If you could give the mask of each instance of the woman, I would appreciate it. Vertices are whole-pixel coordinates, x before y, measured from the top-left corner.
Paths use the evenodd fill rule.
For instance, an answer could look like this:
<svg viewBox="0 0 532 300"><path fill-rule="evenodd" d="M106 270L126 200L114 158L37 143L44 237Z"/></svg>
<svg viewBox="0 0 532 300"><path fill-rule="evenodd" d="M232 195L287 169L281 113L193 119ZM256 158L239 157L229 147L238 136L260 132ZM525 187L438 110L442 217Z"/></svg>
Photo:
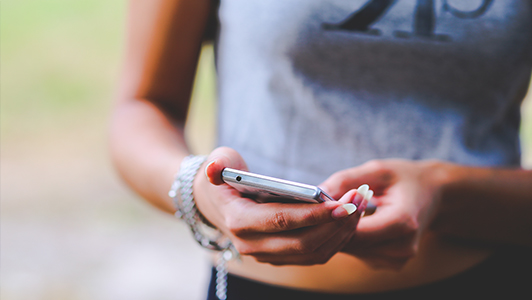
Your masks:
<svg viewBox="0 0 532 300"><path fill-rule="evenodd" d="M524 0L444 1L440 8L433 1L343 0L238 1L222 0L218 9L210 0L140 1L131 1L127 53L118 102L112 122L112 153L118 170L131 187L151 203L172 214L176 209L167 194L175 172L189 153L183 132L198 54L213 10L218 14L220 25L216 45L219 97L219 145L197 169L193 182L193 198L201 217L228 237L241 256L241 262L229 261L228 299L260 299L299 297L314 299L357 299L362 297L475 295L523 295L530 280L528 255L532 241L532 171L520 169L518 132L519 126L519 106L527 91L532 65L532 2ZM244 197L218 179L225 166L321 186L338 201L314 204L257 203ZM366 204L356 188L367 183L376 194L372 200L377 207L375 214L360 218ZM357 213L349 214L349 202L358 205ZM213 278L208 299L215 299Z"/></svg>

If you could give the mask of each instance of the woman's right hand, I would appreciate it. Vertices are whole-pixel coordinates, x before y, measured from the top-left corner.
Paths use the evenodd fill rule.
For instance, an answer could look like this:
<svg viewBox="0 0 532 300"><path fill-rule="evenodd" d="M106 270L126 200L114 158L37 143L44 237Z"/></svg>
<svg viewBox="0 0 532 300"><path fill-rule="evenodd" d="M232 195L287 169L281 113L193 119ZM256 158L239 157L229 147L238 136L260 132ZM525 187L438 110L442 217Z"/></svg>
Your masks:
<svg viewBox="0 0 532 300"><path fill-rule="evenodd" d="M222 147L214 150L196 177L194 183L194 195L198 209L208 220L230 238L237 251L242 255L248 255L254 257L257 261L277 265L309 265L326 263L332 256L342 249L354 234L361 214L364 210L367 203L352 203L357 190L348 191L339 201L329 201L318 204L300 203L280 203L276 202L260 203L250 199L242 197L238 191L222 181L221 174L223 168L228 167L247 171L247 167L241 156L233 149ZM353 204L357 206L356 212L349 214L353 209Z"/></svg>

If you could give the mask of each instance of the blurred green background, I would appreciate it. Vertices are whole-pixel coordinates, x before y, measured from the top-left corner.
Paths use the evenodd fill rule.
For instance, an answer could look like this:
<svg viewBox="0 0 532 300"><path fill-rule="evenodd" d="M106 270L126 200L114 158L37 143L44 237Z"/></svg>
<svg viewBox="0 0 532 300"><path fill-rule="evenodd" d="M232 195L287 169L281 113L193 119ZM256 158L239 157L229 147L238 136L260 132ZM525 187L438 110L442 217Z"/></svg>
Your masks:
<svg viewBox="0 0 532 300"><path fill-rule="evenodd" d="M0 185L1 300L34 299L203 299L207 276L210 271L207 254L192 239L185 225L150 207L127 189L114 173L107 152L107 131L114 92L122 62L127 1L79 0L9 0L0 2L0 73L0 144L1 164ZM207 47L200 63L198 77L201 87L196 89L192 109L197 112L202 111L203 122L196 117L191 119L192 130L205 138L191 141L196 152L208 152L212 145L214 82L212 47Z"/></svg>
<svg viewBox="0 0 532 300"><path fill-rule="evenodd" d="M126 1L80 0L7 0L0 3L0 127L1 271L1 285L0 298L4 300L29 299L201 299L209 267L205 252L195 245L184 225L151 208L128 190L113 172L107 153L107 128L123 52L126 9ZM202 137L189 140L195 153L207 153L213 146L215 80L213 65L212 47L206 46L200 61L191 110L189 136ZM532 102L529 98L523 107L524 119L522 133L526 167L532 166Z"/></svg>

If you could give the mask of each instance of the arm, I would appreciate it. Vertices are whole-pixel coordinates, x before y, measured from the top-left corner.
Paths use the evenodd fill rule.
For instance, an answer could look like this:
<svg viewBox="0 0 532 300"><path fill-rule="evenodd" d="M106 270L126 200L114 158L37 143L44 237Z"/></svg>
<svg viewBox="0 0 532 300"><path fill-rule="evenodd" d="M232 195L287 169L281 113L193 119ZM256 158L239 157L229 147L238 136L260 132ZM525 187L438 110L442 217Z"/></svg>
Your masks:
<svg viewBox="0 0 532 300"><path fill-rule="evenodd" d="M114 164L128 185L148 201L164 211L172 213L176 210L167 194L175 174L182 160L189 152L183 135L183 131L196 64L210 8L210 0L167 0L147 1L131 1L128 30L129 34L125 66L111 126L111 151ZM241 197L237 191L220 181L221 170L225 167L246 169L245 161L234 150L227 148L218 148L211 153L207 162L214 162L206 169L209 179L205 174L205 166L201 168L194 181L194 196L198 209L209 221L231 238L238 251L244 255L250 255L260 261L275 264L312 264L325 262L342 248L351 237L358 223L364 204L353 214L352 207L356 191L349 191L340 201L317 204L293 204L271 203L259 204L252 200Z"/></svg>
<svg viewBox="0 0 532 300"><path fill-rule="evenodd" d="M196 65L210 9L210 0L189 1L183 0L163 0L145 1L139 0L130 2L128 24L128 38L123 72L118 93L118 99L112 119L110 144L113 161L117 169L126 182L137 192L151 203L167 212L175 211L167 195L168 189L183 157L189 153L184 140L183 132Z"/></svg>
<svg viewBox="0 0 532 300"><path fill-rule="evenodd" d="M532 246L532 170L514 169L482 168L468 167L443 163L442 168L446 175L441 184L441 201L430 227L440 233L450 236L497 243L507 243L528 246Z"/></svg>

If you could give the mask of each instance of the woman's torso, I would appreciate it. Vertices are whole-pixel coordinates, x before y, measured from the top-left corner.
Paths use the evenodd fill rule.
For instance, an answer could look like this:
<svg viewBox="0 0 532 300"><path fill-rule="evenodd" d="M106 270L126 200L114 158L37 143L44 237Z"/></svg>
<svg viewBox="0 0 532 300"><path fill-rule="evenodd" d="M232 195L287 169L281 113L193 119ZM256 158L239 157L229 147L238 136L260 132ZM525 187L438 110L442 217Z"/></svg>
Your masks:
<svg viewBox="0 0 532 300"><path fill-rule="evenodd" d="M525 0L439 0L372 0L299 0L275 1L222 0L219 12L221 28L216 47L219 91L219 144L232 147L242 154L251 171L317 185L335 171L355 166L372 159L387 158L426 159L433 158L471 165L496 166L519 166L519 108L529 82L532 62L532 2ZM243 264L231 264L230 271L249 278L282 285L336 292L356 292L398 288L419 284L453 275L485 259L490 251L442 241L433 236L426 236L419 255L400 272L371 270L355 258L340 254L324 265L309 267L275 267L244 258Z"/></svg>

